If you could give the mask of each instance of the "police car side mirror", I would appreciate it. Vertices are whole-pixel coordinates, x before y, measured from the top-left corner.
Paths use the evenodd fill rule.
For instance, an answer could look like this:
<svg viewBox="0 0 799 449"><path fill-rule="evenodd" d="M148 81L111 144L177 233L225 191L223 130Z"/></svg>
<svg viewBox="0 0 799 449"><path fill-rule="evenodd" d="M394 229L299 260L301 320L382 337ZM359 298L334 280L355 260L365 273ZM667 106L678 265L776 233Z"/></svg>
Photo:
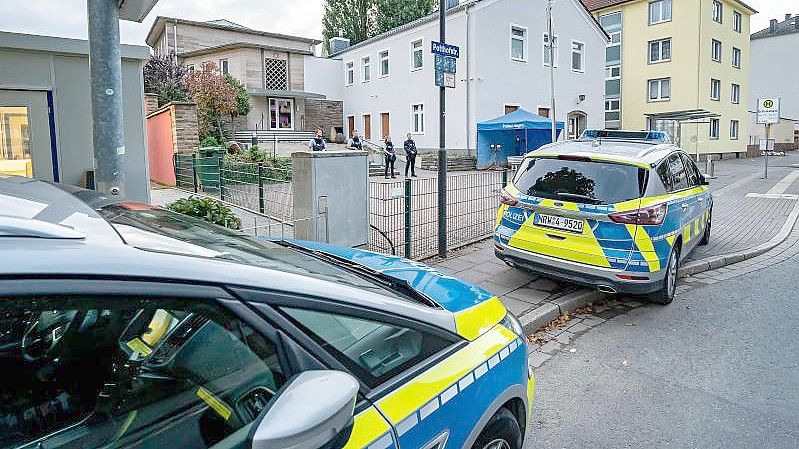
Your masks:
<svg viewBox="0 0 799 449"><path fill-rule="evenodd" d="M306 371L294 377L270 402L250 436L252 449L273 449L280 448L303 449L339 449L346 444L352 431L354 412L359 386L358 381L349 374L338 371Z"/></svg>
<svg viewBox="0 0 799 449"><path fill-rule="evenodd" d="M704 174L700 173L700 184L703 185L708 185L711 183L709 182L710 176L705 174Z"/></svg>

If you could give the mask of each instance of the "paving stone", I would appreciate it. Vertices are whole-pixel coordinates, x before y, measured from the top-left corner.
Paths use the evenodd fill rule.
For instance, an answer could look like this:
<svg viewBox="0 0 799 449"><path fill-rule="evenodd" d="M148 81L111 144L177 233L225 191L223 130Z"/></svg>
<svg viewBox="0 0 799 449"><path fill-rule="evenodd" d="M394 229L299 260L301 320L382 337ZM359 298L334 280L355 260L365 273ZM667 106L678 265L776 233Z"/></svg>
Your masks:
<svg viewBox="0 0 799 449"><path fill-rule="evenodd" d="M593 316L588 318L587 318L582 322L587 326L592 327L600 324L606 321L605 319L598 317Z"/></svg>
<svg viewBox="0 0 799 449"><path fill-rule="evenodd" d="M513 287L514 289L525 285L529 283L532 277L527 273L520 270L509 269L495 274L491 276L490 281L496 283Z"/></svg>
<svg viewBox="0 0 799 449"><path fill-rule="evenodd" d="M540 350L545 353L552 354L553 354L559 351L561 347L561 345L557 340L553 340L546 343L542 346Z"/></svg>
<svg viewBox="0 0 799 449"><path fill-rule="evenodd" d="M535 289L544 291L551 292L559 288L559 284L550 278L541 277L536 280L528 286Z"/></svg>
<svg viewBox="0 0 799 449"><path fill-rule="evenodd" d="M473 283L479 283L489 278L491 275L484 273L472 270L458 272L458 277L463 280Z"/></svg>
<svg viewBox="0 0 799 449"><path fill-rule="evenodd" d="M545 293L529 288L524 287L512 291L506 294L505 296L509 297L532 304L539 304L545 300L547 296Z"/></svg>
<svg viewBox="0 0 799 449"><path fill-rule="evenodd" d="M585 324L581 322L571 326L568 329L568 331L573 333L575 334L586 331L587 330L591 328Z"/></svg>
<svg viewBox="0 0 799 449"><path fill-rule="evenodd" d="M489 280L485 280L477 283L486 290L494 295L501 296L505 295L516 288L516 287L511 286L503 284L499 284Z"/></svg>
<svg viewBox="0 0 799 449"><path fill-rule="evenodd" d="M544 353L539 351L537 351L530 354L528 358L528 364L534 368L538 368L539 367L550 358L551 358L551 354Z"/></svg>
<svg viewBox="0 0 799 449"><path fill-rule="evenodd" d="M515 269L513 269L507 266L503 265L502 266L488 263L480 264L472 266L470 269L491 275L496 275L507 271L511 271Z"/></svg>
<svg viewBox="0 0 799 449"><path fill-rule="evenodd" d="M535 305L510 297L506 295L500 298L501 301L506 308L511 311L514 315L518 316L532 309Z"/></svg>
<svg viewBox="0 0 799 449"><path fill-rule="evenodd" d="M564 331L557 336L556 339L557 342L563 345L569 345L573 339L574 338L574 334L570 332L566 331Z"/></svg>

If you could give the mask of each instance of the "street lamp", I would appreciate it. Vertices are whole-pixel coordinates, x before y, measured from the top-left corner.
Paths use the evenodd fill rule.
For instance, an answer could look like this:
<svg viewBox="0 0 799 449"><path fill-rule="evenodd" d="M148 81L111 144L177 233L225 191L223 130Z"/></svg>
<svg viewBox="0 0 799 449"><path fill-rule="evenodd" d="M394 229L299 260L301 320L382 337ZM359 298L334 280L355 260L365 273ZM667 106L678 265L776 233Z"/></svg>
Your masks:
<svg viewBox="0 0 799 449"><path fill-rule="evenodd" d="M557 140L556 126L555 90L555 79L554 75L555 53L555 46L556 40L554 34L553 7L556 0L547 0L546 10L547 28L547 32L549 44L548 50L549 54L550 82L551 105L550 106L551 132L551 138L553 143Z"/></svg>

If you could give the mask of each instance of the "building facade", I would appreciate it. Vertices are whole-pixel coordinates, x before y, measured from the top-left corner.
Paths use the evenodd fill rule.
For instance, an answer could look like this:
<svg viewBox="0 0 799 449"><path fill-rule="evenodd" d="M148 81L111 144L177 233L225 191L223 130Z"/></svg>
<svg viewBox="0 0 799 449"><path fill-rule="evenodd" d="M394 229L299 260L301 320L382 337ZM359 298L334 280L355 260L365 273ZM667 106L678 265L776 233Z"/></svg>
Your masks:
<svg viewBox="0 0 799 449"><path fill-rule="evenodd" d="M781 123L772 126L772 137L779 148L796 148L796 142L799 138L799 57L786 57L787 49L799 49L799 15L786 14L783 21L772 19L768 28L752 34L751 41L750 87L751 91L749 105L750 115L750 144L758 144L759 139L766 137L765 126L756 124L756 102L758 98L780 98L781 114Z"/></svg>
<svg viewBox="0 0 799 449"><path fill-rule="evenodd" d="M236 125L238 129L271 131L286 136L320 127L327 133L331 128L341 128L341 98L335 98L336 89L321 91L316 89L326 89L324 78L338 75L340 71L335 63L313 56L319 40L253 30L226 20L201 22L165 17L157 17L146 40L156 54L175 54L179 61L190 69L197 69L211 63L223 74L229 74L243 83L250 95L251 112Z"/></svg>
<svg viewBox="0 0 799 449"><path fill-rule="evenodd" d="M689 152L698 154L747 153L747 107L749 103L749 68L751 56L749 41L750 16L757 12L738 0L583 0L612 38L606 49L605 115L606 127L638 130L661 129L670 132L674 140Z"/></svg>
<svg viewBox="0 0 799 449"><path fill-rule="evenodd" d="M471 0L452 4L446 15L447 43L460 47L454 89L448 89L446 97L446 143L449 148L473 150L476 146L476 124L522 108L546 116L550 115L550 89L545 12L546 0ZM437 12L348 48L335 41L332 48L340 50L330 57L342 62L338 78L343 84L345 126L348 136L354 128L369 140L378 141L388 135L394 136L395 143L411 132L420 148L438 147L439 139L439 89L435 84L434 56L431 52L431 42L439 40L438 16ZM604 125L603 96L604 51L608 37L579 0L562 0L555 3L555 50L556 119L568 123L566 137L576 137L585 127L600 128Z"/></svg>
<svg viewBox="0 0 799 449"><path fill-rule="evenodd" d="M78 186L85 186L95 167L94 162L90 89L89 46L87 41L16 33L0 32L0 175L9 174L26 176L47 181L57 181ZM124 170L126 174L124 189L127 198L138 201L149 202L149 182L143 99L143 85L142 68L150 53L146 46L122 45L122 88L125 152Z"/></svg>

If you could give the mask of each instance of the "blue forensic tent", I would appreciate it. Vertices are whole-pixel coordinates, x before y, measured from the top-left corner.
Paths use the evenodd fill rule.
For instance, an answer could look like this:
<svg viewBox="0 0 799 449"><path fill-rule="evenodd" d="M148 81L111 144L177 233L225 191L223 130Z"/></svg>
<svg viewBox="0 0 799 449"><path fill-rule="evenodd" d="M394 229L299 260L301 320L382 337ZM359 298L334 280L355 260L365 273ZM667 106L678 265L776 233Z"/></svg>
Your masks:
<svg viewBox="0 0 799 449"><path fill-rule="evenodd" d="M551 142L551 120L522 109L519 109L506 115L477 124L477 169L485 169L494 166L508 166L507 156L520 156ZM564 123L559 121L555 123L558 137L564 128Z"/></svg>

